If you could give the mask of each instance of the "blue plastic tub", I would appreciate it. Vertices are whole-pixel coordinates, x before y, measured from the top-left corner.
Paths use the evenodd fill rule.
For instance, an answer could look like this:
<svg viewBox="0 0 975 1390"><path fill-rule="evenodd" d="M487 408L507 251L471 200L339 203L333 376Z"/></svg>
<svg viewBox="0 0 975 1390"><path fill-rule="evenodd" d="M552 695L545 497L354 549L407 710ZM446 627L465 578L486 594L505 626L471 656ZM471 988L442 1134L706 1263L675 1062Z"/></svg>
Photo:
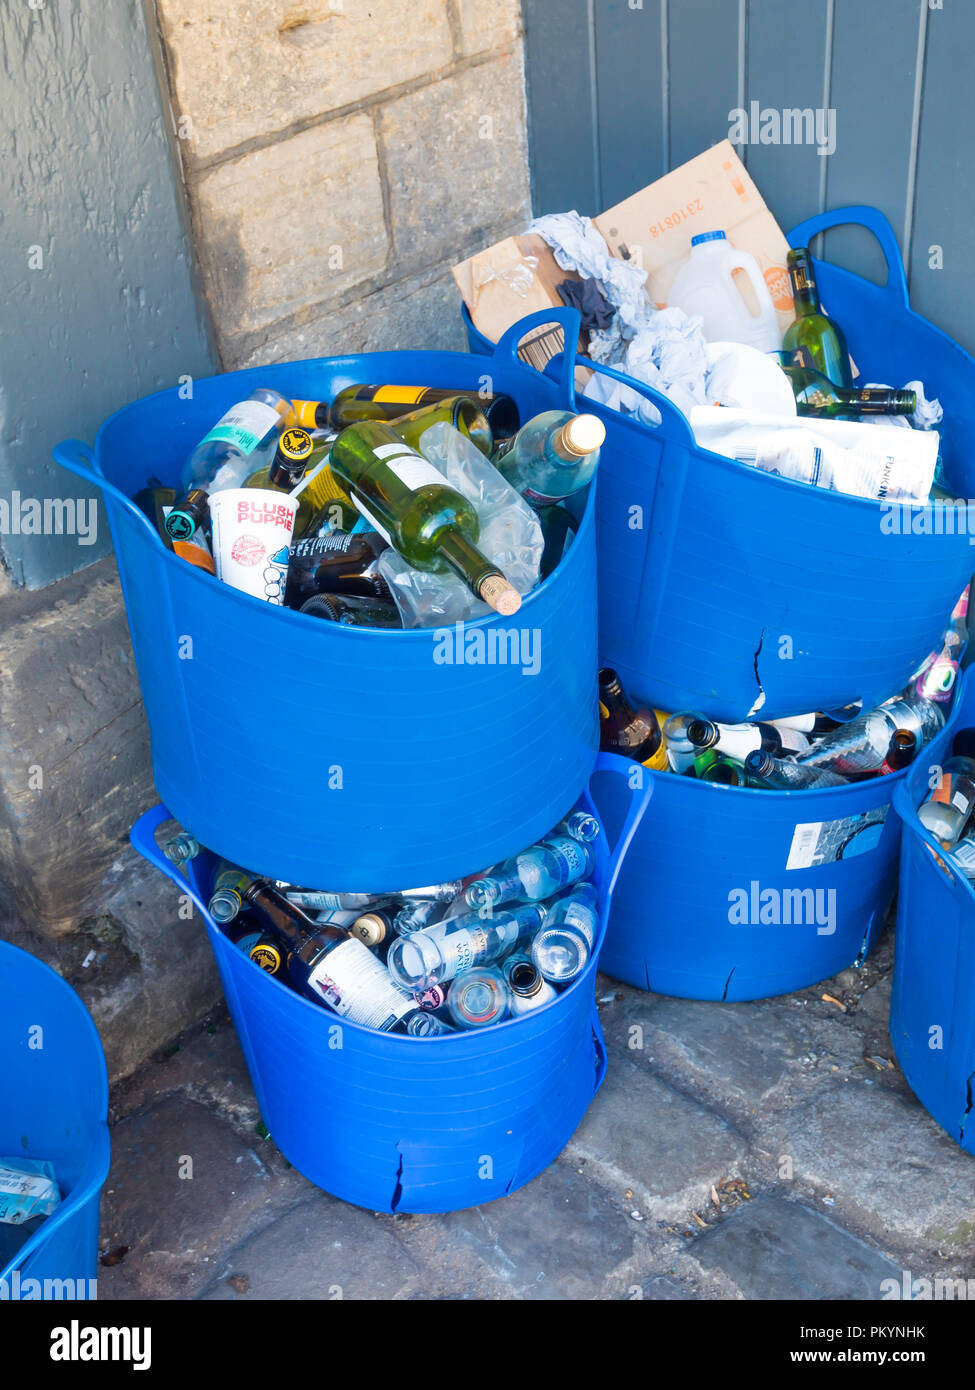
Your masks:
<svg viewBox="0 0 975 1390"><path fill-rule="evenodd" d="M696 447L687 418L663 396L626 376L621 379L655 404L663 419L655 429L580 397L607 425L607 439L600 465L597 515L600 609L600 663L615 668L632 697L667 712L698 708L723 721L739 721L758 708L765 719L836 707L861 698L871 707L902 687L917 664L938 643L946 617L972 573L975 507L959 508L962 535L884 534L878 503L792 483ZM788 234L792 245L805 245L825 229L853 221L874 231L888 260L888 281L883 289L838 267L816 261L823 302L842 326L863 379L899 385L918 377L945 408L942 449L952 496L975 499L975 361L954 342L911 310L896 238L885 218L871 207L850 207L811 218ZM492 350L467 317L469 340L474 351ZM920 507L917 527L933 523L933 509Z"/></svg>
<svg viewBox="0 0 975 1390"><path fill-rule="evenodd" d="M580 1122L606 1071L606 1054L594 998L596 959L557 999L528 1016L484 1030L426 1039L379 1033L345 1022L266 975L223 935L205 910L212 863L203 856L192 862L190 894L202 914L263 1117L278 1148L310 1181L351 1203L379 1211L420 1213L449 1211L486 1203L526 1184L556 1158ZM620 864L650 795L650 786L631 796L612 852L601 835L596 842L597 866L594 882L601 893L603 932ZM134 847L187 891L187 883L158 850L153 831L170 813L160 806L145 814L131 831ZM620 759L600 760L613 774ZM592 811L588 793L578 803Z"/></svg>
<svg viewBox="0 0 975 1390"><path fill-rule="evenodd" d="M966 878L947 861L934 838L921 825L916 809L927 794L931 765L938 759L925 757L898 785L893 806L903 825L890 1030L894 1052L912 1090L934 1119L968 1152L975 1155L975 890ZM953 714L949 735L975 725L975 683L970 678Z"/></svg>
<svg viewBox="0 0 975 1390"><path fill-rule="evenodd" d="M63 1201L0 1271L0 1298L93 1298L97 1266L100 1193L109 1169L110 1150L107 1123L108 1087L104 1054L96 1028L77 994L54 971L28 953L0 941L0 1156L45 1159L53 1162Z"/></svg>
<svg viewBox="0 0 975 1390"><path fill-rule="evenodd" d="M347 628L261 602L217 581L167 551L152 525L130 500L152 474L175 485L183 459L227 407L263 384L298 398L325 399L352 383L429 384L510 393L526 417L566 403L569 388L517 362L515 334L502 340L493 359L443 352L397 352L279 364L197 381L187 402L171 389L119 410L100 429L93 454L76 440L55 448L57 461L103 489L151 734L155 787L176 818L214 851L254 870L298 882L328 882L337 890L385 889L452 878L505 857L549 829L586 786L598 750L595 551L592 488L574 542L558 569L526 599L515 618L483 618L465 630L508 628L518 646L518 662L438 665L435 630L394 632ZM541 646L537 672L530 658Z"/></svg>
<svg viewBox="0 0 975 1390"><path fill-rule="evenodd" d="M839 788L792 792L734 788L670 774L656 774L654 796L620 873L600 963L601 970L638 988L684 998L741 1001L784 994L810 986L865 958L874 943L896 886L900 824L890 809L891 797L908 771ZM601 784L597 801L610 831L626 810L615 782ZM946 728L921 755L925 766L940 757L952 734Z"/></svg>

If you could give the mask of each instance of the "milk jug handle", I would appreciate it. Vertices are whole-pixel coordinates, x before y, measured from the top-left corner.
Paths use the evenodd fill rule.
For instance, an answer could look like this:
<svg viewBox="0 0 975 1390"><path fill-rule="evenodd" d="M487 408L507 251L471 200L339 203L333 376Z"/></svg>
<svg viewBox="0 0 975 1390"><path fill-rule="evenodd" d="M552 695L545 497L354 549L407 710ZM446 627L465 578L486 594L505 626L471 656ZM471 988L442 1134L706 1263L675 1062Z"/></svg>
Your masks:
<svg viewBox="0 0 975 1390"><path fill-rule="evenodd" d="M755 293L758 304L758 314L750 316L756 318L762 318L764 304L771 304L771 299L766 282L762 276L753 257L749 254L734 251L729 266L729 275L737 269L741 269L746 273Z"/></svg>

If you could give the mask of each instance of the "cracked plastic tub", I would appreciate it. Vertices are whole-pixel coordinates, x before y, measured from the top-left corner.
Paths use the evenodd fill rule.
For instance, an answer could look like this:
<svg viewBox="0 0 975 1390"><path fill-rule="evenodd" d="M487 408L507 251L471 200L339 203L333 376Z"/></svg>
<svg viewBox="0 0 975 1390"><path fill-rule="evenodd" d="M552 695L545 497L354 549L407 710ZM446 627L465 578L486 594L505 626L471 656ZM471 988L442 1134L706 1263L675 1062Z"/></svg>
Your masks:
<svg viewBox="0 0 975 1390"><path fill-rule="evenodd" d="M975 888L945 857L937 842L921 824L916 810L927 794L930 769L936 758L923 758L898 785L894 798L895 811L903 824L890 1029L895 1055L913 1092L936 1121L967 1153L975 1153ZM951 720L949 733L975 726L975 682L969 677Z"/></svg>
<svg viewBox="0 0 975 1390"><path fill-rule="evenodd" d="M0 1156L50 1160L54 1167L63 1200L0 1270L0 1299L93 1298L97 1266L100 1195L109 1167L110 1148L107 1121L108 1088L104 1052L92 1019L75 991L47 965L12 945L0 943Z"/></svg>
<svg viewBox="0 0 975 1390"><path fill-rule="evenodd" d="M903 512L890 514L902 533L883 532L879 502L821 491L770 475L697 447L685 416L655 390L601 367L596 370L627 384L658 407L662 422L650 427L580 397L606 424L597 506L601 664L614 667L632 698L667 712L698 708L725 722L835 708L862 698L866 707L875 705L903 686L919 660L938 644L944 621L972 573L975 507L965 505L950 517L959 535L903 533ZM884 288L825 262L816 262L818 281L827 310L841 323L863 380L901 384L918 377L945 408L942 449L952 496L975 499L975 458L969 444L975 429L975 362L961 347L911 309L897 241L884 216L869 207L849 207L808 219L788 234L792 245L805 245L828 228L853 221L874 232L887 259L888 279ZM920 507L906 519L912 528L934 527L945 510ZM474 352L492 350L467 317L469 341Z"/></svg>
<svg viewBox="0 0 975 1390"><path fill-rule="evenodd" d="M788 792L728 787L670 774L656 774L653 799L621 868L599 969L638 988L683 998L742 1001L789 993L820 981L866 958L881 927L896 886L900 825L890 801L909 770L841 788ZM627 809L616 782L605 780L598 790L599 809L611 832ZM949 726L922 752L924 766L943 755L951 736Z"/></svg>
<svg viewBox="0 0 975 1390"><path fill-rule="evenodd" d="M153 831L170 813L160 806L143 816L131 831L134 847L190 894L202 914L263 1118L277 1147L309 1180L342 1199L376 1211L418 1213L452 1211L490 1201L523 1186L555 1159L576 1129L605 1074L606 1054L594 997L597 951L584 971L559 997L530 1015L483 1030L424 1039L375 1032L350 1023L298 995L260 970L215 926L205 907L214 863L208 854L191 862L190 884L159 851ZM594 843L597 859L594 882L600 894L603 934L619 869L651 793L650 784L635 794L624 788L619 833L610 850L604 833ZM600 756L595 780L620 780L627 764ZM578 804L594 811L588 792Z"/></svg>
<svg viewBox="0 0 975 1390"><path fill-rule="evenodd" d="M450 879L507 856L549 829L586 786L598 750L594 488L581 500L579 529L564 560L512 618L486 617L466 625L463 647L451 626L448 664L436 629L398 632L348 628L262 602L225 585L168 551L152 525L130 500L152 474L173 485L186 455L226 409L262 384L302 398L325 399L352 383L432 384L511 394L525 417L566 405L570 388L516 361L517 336L507 336L492 360L448 352L395 352L277 364L193 382L192 401L171 389L132 404L101 425L93 452L76 440L57 445L55 458L104 493L151 737L155 784L160 797L201 843L248 868L298 882L328 882L335 890L383 889ZM472 662L472 643L483 636L487 660ZM511 660L512 641L531 660Z"/></svg>

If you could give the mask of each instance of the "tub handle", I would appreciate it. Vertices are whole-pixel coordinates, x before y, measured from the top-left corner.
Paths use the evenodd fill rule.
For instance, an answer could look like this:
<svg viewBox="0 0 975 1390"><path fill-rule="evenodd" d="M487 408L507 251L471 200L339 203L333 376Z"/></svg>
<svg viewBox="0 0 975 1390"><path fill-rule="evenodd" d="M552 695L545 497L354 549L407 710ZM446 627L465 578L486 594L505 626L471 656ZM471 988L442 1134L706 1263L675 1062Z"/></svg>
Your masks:
<svg viewBox="0 0 975 1390"><path fill-rule="evenodd" d="M788 234L787 239L792 247L807 246L815 236L831 228L849 224L859 225L872 232L881 246L886 261L888 276L885 291L893 295L900 305L909 309L909 295L903 260L893 229L884 214L877 209L866 205L853 205L815 215L796 225Z"/></svg>
<svg viewBox="0 0 975 1390"><path fill-rule="evenodd" d="M655 436L662 441L670 439L691 447L696 447L694 434L689 421L682 411L665 395L649 385L615 369L580 356L576 361L579 365L624 384L652 404L660 414L662 420L656 425L640 421L646 428L654 430ZM584 393L580 405L575 396L573 376L572 409L585 409L586 398Z"/></svg>
<svg viewBox="0 0 975 1390"><path fill-rule="evenodd" d="M72 472L114 499L116 503L125 509L145 527L159 547L165 549L164 543L149 519L120 488L103 477L97 468L91 448L83 441L76 439L65 439L53 447L52 454L56 462L65 469Z"/></svg>
<svg viewBox="0 0 975 1390"><path fill-rule="evenodd" d="M607 773L623 777L629 782L631 768L640 767L643 785L635 789L630 787L631 799L624 821L616 840L609 852L609 870L604 895L607 910L611 900L624 858L642 820L653 792L654 774L644 767L616 754L599 752L593 774Z"/></svg>
<svg viewBox="0 0 975 1390"><path fill-rule="evenodd" d="M145 860L165 874L190 898L206 919L208 918L208 906L193 885L165 855L157 844L154 833L160 824L173 818L168 809L161 804L145 812L132 827L129 838L134 848Z"/></svg>
<svg viewBox="0 0 975 1390"><path fill-rule="evenodd" d="M574 374L576 359L576 347L581 329L581 316L577 310L565 306L533 312L512 325L502 334L494 349L494 358L513 362L521 369L535 371L518 357L518 348L521 341L531 329L558 322L562 327L567 350L556 354L546 365L544 374L555 377L559 380L567 409L574 409ZM553 363L558 365L558 371L551 370Z"/></svg>

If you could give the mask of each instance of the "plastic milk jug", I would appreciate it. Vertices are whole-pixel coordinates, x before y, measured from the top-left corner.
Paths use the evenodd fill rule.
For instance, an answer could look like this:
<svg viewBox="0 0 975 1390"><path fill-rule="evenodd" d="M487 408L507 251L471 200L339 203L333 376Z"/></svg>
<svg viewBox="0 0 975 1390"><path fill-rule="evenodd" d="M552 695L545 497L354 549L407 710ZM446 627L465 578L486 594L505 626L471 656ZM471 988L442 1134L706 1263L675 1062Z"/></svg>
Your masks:
<svg viewBox="0 0 975 1390"><path fill-rule="evenodd" d="M668 297L668 304L703 319L703 333L708 341L731 341L748 344L763 352L781 350L781 335L774 306L769 291L754 256L731 246L724 231L712 231L692 237L690 258L679 269ZM747 275L758 304L758 313L753 313L732 275L737 269Z"/></svg>

